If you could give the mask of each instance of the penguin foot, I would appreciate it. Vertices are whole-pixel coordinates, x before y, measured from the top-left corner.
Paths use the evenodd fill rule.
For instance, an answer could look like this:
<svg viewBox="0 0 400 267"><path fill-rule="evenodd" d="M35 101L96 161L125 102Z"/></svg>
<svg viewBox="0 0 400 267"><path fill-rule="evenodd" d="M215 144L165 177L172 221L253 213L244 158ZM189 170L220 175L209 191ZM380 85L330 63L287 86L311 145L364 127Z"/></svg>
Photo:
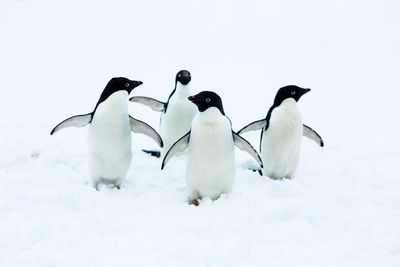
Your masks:
<svg viewBox="0 0 400 267"><path fill-rule="evenodd" d="M258 169L250 168L248 169L254 172L258 172L260 176L263 176L263 173L261 169Z"/></svg>
<svg viewBox="0 0 400 267"><path fill-rule="evenodd" d="M199 202L198 199L196 199L192 200L189 204L190 205L199 206Z"/></svg>
<svg viewBox="0 0 400 267"><path fill-rule="evenodd" d="M96 191L100 191L99 188L99 183L95 182L92 182L92 186Z"/></svg>
<svg viewBox="0 0 400 267"><path fill-rule="evenodd" d="M142 149L142 151L148 154L149 154L154 157L160 158L161 154L161 152L159 151L146 150Z"/></svg>

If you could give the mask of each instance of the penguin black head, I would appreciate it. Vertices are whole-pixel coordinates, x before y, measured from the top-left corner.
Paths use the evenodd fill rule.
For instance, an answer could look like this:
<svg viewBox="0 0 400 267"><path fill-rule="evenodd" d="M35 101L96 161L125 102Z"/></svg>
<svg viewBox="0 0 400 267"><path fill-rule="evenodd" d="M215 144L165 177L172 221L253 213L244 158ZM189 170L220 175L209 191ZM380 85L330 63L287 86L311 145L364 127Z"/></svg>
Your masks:
<svg viewBox="0 0 400 267"><path fill-rule="evenodd" d="M191 95L188 99L195 104L198 108L201 113L211 107L215 107L219 109L222 114L225 115L221 98L215 93L210 91L203 91L196 95L192 96Z"/></svg>
<svg viewBox="0 0 400 267"><path fill-rule="evenodd" d="M278 106L286 99L291 98L295 100L297 102L301 97L301 96L310 91L312 90L303 88L293 85L288 85L290 86L286 86L279 89L277 93L274 101L274 105Z"/></svg>
<svg viewBox="0 0 400 267"><path fill-rule="evenodd" d="M102 93L96 105L95 110L96 110L98 105L104 101L115 92L123 90L128 92L129 95L133 89L138 86L142 84L144 82L131 80L123 77L118 77L116 78L112 78L108 83Z"/></svg>
<svg viewBox="0 0 400 267"><path fill-rule="evenodd" d="M176 83L179 82L183 85L187 85L191 80L191 75L189 71L185 70L183 70L179 71L176 75Z"/></svg>
<svg viewBox="0 0 400 267"><path fill-rule="evenodd" d="M126 78L122 77L115 77L117 78L112 78L108 83L104 91L109 91L110 93L111 94L117 91L124 90L128 92L129 95L133 89L142 84L144 83L140 81L138 81L130 80Z"/></svg>

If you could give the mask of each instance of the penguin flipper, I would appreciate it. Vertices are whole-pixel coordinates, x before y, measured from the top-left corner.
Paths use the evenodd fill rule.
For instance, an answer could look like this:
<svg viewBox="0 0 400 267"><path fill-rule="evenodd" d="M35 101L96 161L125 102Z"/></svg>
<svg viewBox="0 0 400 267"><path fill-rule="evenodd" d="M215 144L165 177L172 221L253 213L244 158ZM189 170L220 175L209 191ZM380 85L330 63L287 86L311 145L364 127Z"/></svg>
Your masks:
<svg viewBox="0 0 400 267"><path fill-rule="evenodd" d="M244 127L236 133L239 135L250 131L253 131L261 129L265 127L267 123L267 121L266 119L262 119L251 123Z"/></svg>
<svg viewBox="0 0 400 267"><path fill-rule="evenodd" d="M261 167L262 168L263 168L263 164L262 160L257 152L248 141L243 138L234 132L232 131L234 143L236 147L240 148L239 149L248 153L252 156Z"/></svg>
<svg viewBox="0 0 400 267"><path fill-rule="evenodd" d="M134 117L129 116L131 128L132 132L139 133L146 135L151 138L161 147L163 147L163 143L162 139L158 133L149 125L144 122L133 118Z"/></svg>
<svg viewBox="0 0 400 267"><path fill-rule="evenodd" d="M189 130L189 132L173 144L166 154L163 160L162 164L161 169L165 169L164 168L167 163L175 154L184 150L189 146L190 134L191 133Z"/></svg>
<svg viewBox="0 0 400 267"><path fill-rule="evenodd" d="M69 127L83 127L87 125L91 122L92 118L92 113L87 113L89 114L77 115L66 119L60 123L51 131L50 135L52 135L59 131L60 130Z"/></svg>
<svg viewBox="0 0 400 267"><path fill-rule="evenodd" d="M165 110L166 104L167 103L162 102L152 98L140 96L138 97L133 97L129 99L129 101L139 103L145 105L149 107L153 110L155 111L162 112Z"/></svg>
<svg viewBox="0 0 400 267"><path fill-rule="evenodd" d="M324 143L320 135L310 127L304 124L303 125L303 136L310 138L312 140L322 147L324 147Z"/></svg>

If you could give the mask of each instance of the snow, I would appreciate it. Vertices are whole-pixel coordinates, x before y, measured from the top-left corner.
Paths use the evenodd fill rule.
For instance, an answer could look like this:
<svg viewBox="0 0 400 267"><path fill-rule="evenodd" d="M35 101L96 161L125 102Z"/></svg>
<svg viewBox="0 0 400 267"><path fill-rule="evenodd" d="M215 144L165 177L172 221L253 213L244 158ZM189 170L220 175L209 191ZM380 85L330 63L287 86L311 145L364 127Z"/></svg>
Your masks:
<svg viewBox="0 0 400 267"><path fill-rule="evenodd" d="M0 2L0 91L0 266L281 266L400 266L400 179L397 168L400 161L399 123L400 67L399 3L395 1L335 1L331 3L316 1L226 1L93 1L5 0ZM175 73L184 67L192 72L192 87L195 91L214 90L222 97L225 110L236 130L250 122L264 117L278 88L290 83L313 89L298 102L304 122L319 132L327 147L319 148L312 141L304 139L297 177L293 180L273 181L246 170L247 165L256 165L247 154L237 150L237 178L232 194L213 202L207 198L198 207L188 206L184 178L185 156L173 158L164 171L160 170L161 160L146 156L139 149L157 147L149 138L133 134L133 163L120 191L103 185L98 192L89 186L86 150L86 129L66 129L50 137L49 132L57 123L69 116L90 112L107 82L112 76L124 76L145 82L130 95L146 95L165 101L172 89ZM145 107L130 103L130 114L158 128L159 114ZM258 132L243 136L258 148Z"/></svg>

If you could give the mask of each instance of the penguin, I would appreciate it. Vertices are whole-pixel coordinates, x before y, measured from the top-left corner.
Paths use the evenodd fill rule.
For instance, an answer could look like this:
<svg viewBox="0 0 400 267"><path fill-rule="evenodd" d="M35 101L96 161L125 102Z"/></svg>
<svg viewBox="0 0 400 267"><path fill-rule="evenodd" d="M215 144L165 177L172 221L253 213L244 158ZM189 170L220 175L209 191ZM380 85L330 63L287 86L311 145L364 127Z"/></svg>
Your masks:
<svg viewBox="0 0 400 267"><path fill-rule="evenodd" d="M221 98L215 92L207 91L203 91L196 95L187 98L197 106L199 112L192 121L190 131L176 142L172 146L166 154L162 163L161 169L163 169L167 163L175 154L188 148L188 154L186 170L186 181L189 197L189 204L199 205L198 200L204 197L208 197L214 200L218 198L221 194L229 194L232 190L235 179L235 155L234 146L250 154L262 168L263 164L261 159L257 152L248 142L233 131L230 119L225 116Z"/></svg>
<svg viewBox="0 0 400 267"><path fill-rule="evenodd" d="M182 136L189 131L192 120L197 113L197 109L187 98L192 95L190 87L191 75L189 71L185 70L181 70L176 74L175 81L175 86L166 103L147 97L139 96L130 98L130 101L146 105L156 111L162 112L160 120L160 134L164 142L164 147L162 151L142 150L146 153L159 158L162 154L164 155L174 143Z"/></svg>
<svg viewBox="0 0 400 267"><path fill-rule="evenodd" d="M142 82L121 77L117 78L112 78L108 83L102 93L93 111L87 114L79 115L71 117L61 122L51 131L51 135L67 127L82 127L89 124L88 141L88 160L91 182L94 188L98 190L99 183L112 184L119 189L122 182L126 175L130 165L132 156L131 147L131 131L147 135L151 138L162 148L163 144L162 138L159 135L152 127L145 123L130 116L128 112L127 97L134 88L142 84Z"/></svg>
<svg viewBox="0 0 400 267"><path fill-rule="evenodd" d="M293 178L296 172L299 163L301 143L303 135L311 139L323 148L324 142L318 133L308 126L303 124L302 119L297 103L302 96L311 90L292 85L288 85L279 89L275 97L274 103L270 108L265 119L259 120L251 123L238 131L239 136L247 132L261 129L260 148L261 158L265 164L263 170L259 170L260 175L265 175L273 179Z"/></svg>

